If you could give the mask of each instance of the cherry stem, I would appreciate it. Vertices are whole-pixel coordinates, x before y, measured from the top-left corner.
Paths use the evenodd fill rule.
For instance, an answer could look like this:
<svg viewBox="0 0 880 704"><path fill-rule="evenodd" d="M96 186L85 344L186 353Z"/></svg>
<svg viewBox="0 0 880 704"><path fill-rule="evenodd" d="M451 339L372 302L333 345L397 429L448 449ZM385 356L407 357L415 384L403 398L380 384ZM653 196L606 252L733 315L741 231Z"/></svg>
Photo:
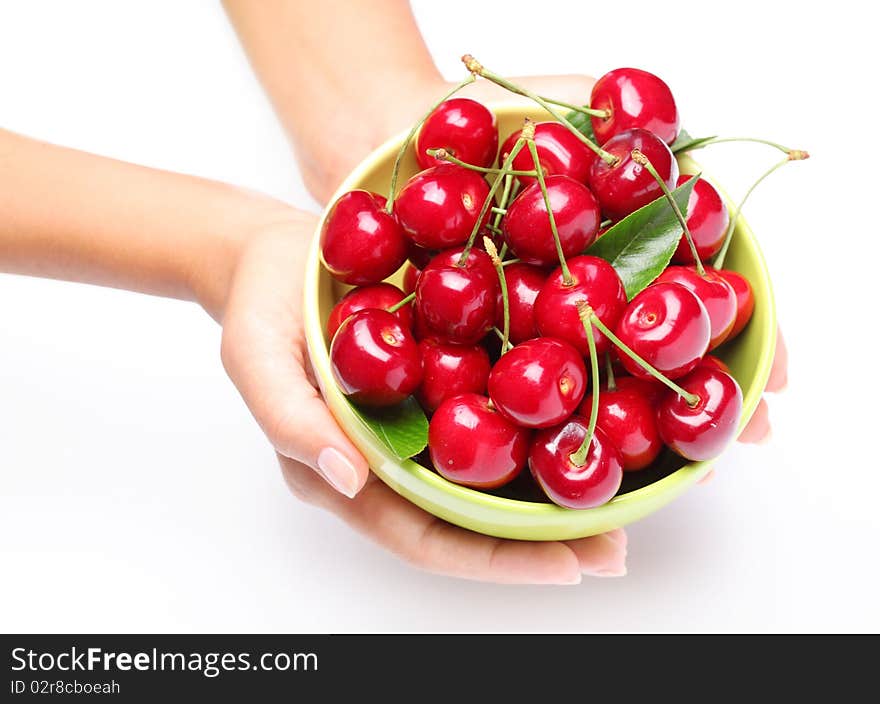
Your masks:
<svg viewBox="0 0 880 704"><path fill-rule="evenodd" d="M492 330L493 330L498 338L503 341L504 337L502 331L497 328L498 327L493 326ZM514 347L509 341L506 344L506 349L503 345L502 350L502 355L506 351L508 351Z"/></svg>
<svg viewBox="0 0 880 704"><path fill-rule="evenodd" d="M506 173L518 176L528 176L533 177L536 175L534 170L509 170L505 172L504 168L483 167L465 162L455 157L443 148L425 150L428 155L439 160L448 162L476 172L487 174L502 174Z"/></svg>
<svg viewBox="0 0 880 704"><path fill-rule="evenodd" d="M751 194L760 183L775 171L791 161L809 158L809 154L801 150L792 150L785 159L774 165L757 179L748 190L745 195L739 203L734 214L731 218L725 238L721 248L713 261L713 267L717 269L722 269L735 230L737 225L744 205Z"/></svg>
<svg viewBox="0 0 880 704"><path fill-rule="evenodd" d="M499 209L504 209L504 213L496 211L495 219L494 220L493 225L497 230L500 226L500 223L504 215L506 215L506 209L510 197L513 180L513 173L509 173L504 176L504 186L499 204ZM502 247L501 258L503 259L507 249L506 241Z"/></svg>
<svg viewBox="0 0 880 704"><path fill-rule="evenodd" d="M513 258L511 259L502 261L502 265L506 267L506 266L522 262L519 258ZM499 256L503 257L504 247L502 247L502 252Z"/></svg>
<svg viewBox="0 0 880 704"><path fill-rule="evenodd" d="M401 165L404 157L414 136L432 113L444 102L450 98L456 93L463 88L476 80L472 72L468 77L454 87L431 107L418 122L414 124L401 146L396 157L392 172L388 199L386 205L386 212L391 213L396 195L397 185Z"/></svg>
<svg viewBox="0 0 880 704"><path fill-rule="evenodd" d="M484 218L494 200L494 197L503 179L500 177L495 179L485 199L466 245L456 266L463 267L466 263L469 255L481 226ZM521 136L517 141L505 160L502 167L502 172L508 172L515 156L521 151L527 140ZM526 118L527 126L530 121ZM526 126L522 130L526 132Z"/></svg>
<svg viewBox="0 0 880 704"><path fill-rule="evenodd" d="M495 214L504 216L507 212L507 209L502 207L493 206L491 209L492 213Z"/></svg>
<svg viewBox="0 0 880 704"><path fill-rule="evenodd" d="M548 216L549 221L563 276L563 283L567 286L571 286L573 282L562 247L550 201L549 195L547 190L542 166L539 161L536 145L533 138L528 138L528 147L533 161L536 166L537 178L542 194Z"/></svg>
<svg viewBox="0 0 880 704"><path fill-rule="evenodd" d="M503 265L493 241L488 237L484 237L483 241L485 249L489 256L498 275L502 297L503 313L503 330L501 354L503 355L508 349L509 342L510 320L509 302L508 291Z"/></svg>
<svg viewBox="0 0 880 704"><path fill-rule="evenodd" d="M613 364L610 351L606 353L606 366L607 388L610 392L616 390L616 382L614 373L613 368Z"/></svg>
<svg viewBox="0 0 880 704"><path fill-rule="evenodd" d="M585 300L576 302L578 313L585 330L590 354L592 381L591 412L586 435L579 449L568 457L575 466L580 467L585 464L594 435L598 416L600 389L599 370L594 332L592 323L593 311Z"/></svg>
<svg viewBox="0 0 880 704"><path fill-rule="evenodd" d="M694 260L696 269L700 276L705 276L706 273L689 229L686 220L667 185L648 158L639 149L634 149L631 153L632 159L637 163L645 167L658 184L672 208L675 215L678 220L690 249ZM699 174L692 178L699 179Z"/></svg>
<svg viewBox="0 0 880 704"><path fill-rule="evenodd" d="M544 96L538 96L548 103L562 107L590 116L598 117L602 119L607 120L611 115L610 110L598 109L594 109L587 106L580 106L572 104L556 99L551 98Z"/></svg>
<svg viewBox="0 0 880 704"><path fill-rule="evenodd" d="M532 92L513 83L501 76L486 69L471 54L465 54L462 58L463 63L472 74L480 76L511 92L531 99L543 108L557 120L563 124L582 142L594 152L610 166L617 165L619 158L604 150L585 136L561 114L551 106L549 102Z"/></svg>
<svg viewBox="0 0 880 704"><path fill-rule="evenodd" d="M591 317L592 323L619 349L632 359L647 372L652 376L674 391L680 396L685 399L689 406L696 407L700 401L700 397L687 391L665 376L636 353L624 343L606 326L602 322L593 311Z"/></svg>
<svg viewBox="0 0 880 704"><path fill-rule="evenodd" d="M413 292L408 295L400 301L386 309L387 312L393 314L405 306L412 302L415 298L415 293Z"/></svg>
<svg viewBox="0 0 880 704"><path fill-rule="evenodd" d="M699 143L696 148L702 148L709 145L716 144L736 142L746 142L763 144L774 148L788 155L801 151L799 150L793 150L778 143L764 139L748 137L712 137ZM691 151L688 149L685 151Z"/></svg>

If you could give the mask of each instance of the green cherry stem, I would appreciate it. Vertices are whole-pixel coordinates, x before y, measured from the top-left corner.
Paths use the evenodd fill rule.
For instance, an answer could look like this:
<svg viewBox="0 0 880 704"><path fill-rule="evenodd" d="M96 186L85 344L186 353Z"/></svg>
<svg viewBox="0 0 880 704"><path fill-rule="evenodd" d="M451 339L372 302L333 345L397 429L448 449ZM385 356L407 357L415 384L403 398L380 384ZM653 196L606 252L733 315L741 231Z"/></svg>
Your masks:
<svg viewBox="0 0 880 704"><path fill-rule="evenodd" d="M457 264L460 268L464 266L472 248L485 216L494 201L495 194L501 184L503 179L499 177L495 179L485 199L466 245ZM508 171L515 157L524 146L526 142L526 137L521 136L517 141L505 160L501 170ZM528 124L530 121L526 118L527 125L523 129L523 134L526 133Z"/></svg>
<svg viewBox="0 0 880 704"><path fill-rule="evenodd" d="M598 417L600 389L599 370L592 318L595 317L592 310L585 300L576 302L578 313L585 330L590 354L590 358L592 378L592 388L591 411L586 435L579 449L574 453L570 455L570 460L575 466L580 467L586 463L587 458L594 434Z"/></svg>
<svg viewBox="0 0 880 704"><path fill-rule="evenodd" d="M613 368L613 364L610 352L609 350L605 355L606 367L607 387L608 391L615 391L617 387Z"/></svg>
<svg viewBox="0 0 880 704"><path fill-rule="evenodd" d="M563 283L569 287L572 283L572 279L562 247L550 201L549 195L547 190L542 166L539 161L537 150L533 137L531 135L527 140L529 150L537 171L537 178L543 197L553 237L563 276Z"/></svg>
<svg viewBox="0 0 880 704"><path fill-rule="evenodd" d="M488 70L470 54L465 54L461 60L473 75L478 75L513 93L527 97L539 105L565 126L583 143L607 163L612 166L618 163L618 158L603 149L585 136L561 114L551 106L549 102L534 93L511 82L503 77Z"/></svg>
<svg viewBox="0 0 880 704"><path fill-rule="evenodd" d="M534 170L510 170L506 171L502 168L487 167L483 167L465 162L457 158L448 152L443 148L425 150L427 154L439 160L445 161L479 173L488 174L511 174L517 176L528 176L533 177L536 175Z"/></svg>
<svg viewBox="0 0 880 704"><path fill-rule="evenodd" d="M493 331L499 339L503 342L504 338L502 331L497 328L498 327L493 326L492 329ZM505 346L502 347L502 355L506 351L508 351L513 348L513 345L508 341Z"/></svg>
<svg viewBox="0 0 880 704"><path fill-rule="evenodd" d="M544 96L538 96L543 100L548 103L555 105L590 116L598 117L602 119L607 120L610 116L610 110L594 109L587 106L580 106Z"/></svg>
<svg viewBox="0 0 880 704"><path fill-rule="evenodd" d="M791 161L803 160L809 158L809 154L801 150L791 150L785 159L775 164L763 174L753 183L739 203L733 216L730 220L727 232L721 248L713 261L713 267L718 269L722 268L735 230L737 225L744 205L755 188L765 179L777 170L786 164Z"/></svg>
<svg viewBox="0 0 880 704"><path fill-rule="evenodd" d="M513 179L514 178L512 174L509 173L504 176L504 186L499 204L499 209L504 209L504 213L496 212L493 225L496 229L500 228L500 224L502 219L506 213L506 209L510 198ZM501 257L503 259L506 252L507 246L505 242L502 248Z"/></svg>
<svg viewBox="0 0 880 704"><path fill-rule="evenodd" d="M781 144L766 139L747 137L718 137L716 136L699 142L696 148L699 149L714 144L741 142L757 143L772 147L788 155L799 152L801 150L793 150ZM691 149L684 149L685 153Z"/></svg>
<svg viewBox="0 0 880 704"><path fill-rule="evenodd" d="M396 195L397 185L400 169L403 159L412 140L415 135L430 115L443 103L464 87L472 83L476 80L475 76L472 72L468 77L454 87L430 108L419 121L414 124L407 136L404 140L397 154L394 164L391 177L388 199L386 205L386 212L391 213Z"/></svg>
<svg viewBox="0 0 880 704"><path fill-rule="evenodd" d="M518 258L513 258L511 259L502 261L502 265L506 267L506 266L518 263L520 263L521 260ZM503 255L504 250L504 246L502 246L502 253L498 256L502 257Z"/></svg>
<svg viewBox="0 0 880 704"><path fill-rule="evenodd" d="M411 302L415 299L415 293L413 292L402 299L402 300L386 309L387 312L393 314Z"/></svg>
<svg viewBox="0 0 880 704"><path fill-rule="evenodd" d="M695 263L696 270L700 276L705 276L705 270L688 227L686 220L668 187L648 158L639 150L636 149L631 152L632 160L644 166L659 185L661 189L671 206L681 226ZM699 178L699 174L694 176L694 180Z"/></svg>
<svg viewBox="0 0 880 704"><path fill-rule="evenodd" d="M674 391L680 396L685 399L690 406L694 407L699 403L700 399L696 394L692 394L673 382L647 362L624 343L604 324L593 311L589 320L619 349L632 359L647 372L652 376Z"/></svg>
<svg viewBox="0 0 880 704"><path fill-rule="evenodd" d="M503 313L503 330L501 352L502 356L507 351L509 343L510 319L508 290L503 265L493 241L489 237L484 237L484 246L493 264L498 275L502 297Z"/></svg>

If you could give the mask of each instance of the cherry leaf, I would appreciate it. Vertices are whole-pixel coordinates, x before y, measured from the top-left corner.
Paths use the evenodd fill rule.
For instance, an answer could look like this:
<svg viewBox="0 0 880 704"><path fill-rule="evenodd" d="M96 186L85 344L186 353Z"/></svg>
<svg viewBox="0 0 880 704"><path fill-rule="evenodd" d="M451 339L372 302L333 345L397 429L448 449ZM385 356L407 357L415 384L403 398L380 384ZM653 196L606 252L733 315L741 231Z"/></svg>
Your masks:
<svg viewBox="0 0 880 704"><path fill-rule="evenodd" d="M409 397L400 403L390 407L371 409L352 405L357 415L383 443L400 459L406 459L417 455L427 446L428 436L428 422L423 410L413 397Z"/></svg>

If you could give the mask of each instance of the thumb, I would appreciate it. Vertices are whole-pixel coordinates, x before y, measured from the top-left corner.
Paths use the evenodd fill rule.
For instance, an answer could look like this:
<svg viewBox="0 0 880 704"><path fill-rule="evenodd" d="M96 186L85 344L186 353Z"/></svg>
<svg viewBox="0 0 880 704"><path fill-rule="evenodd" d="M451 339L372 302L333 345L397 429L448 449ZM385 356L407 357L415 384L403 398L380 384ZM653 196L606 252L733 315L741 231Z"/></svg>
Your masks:
<svg viewBox="0 0 880 704"><path fill-rule="evenodd" d="M293 353L289 344L278 348L251 334L245 347L237 343L237 332L234 328L228 337L225 332L222 356L226 369L254 417L276 450L282 455L311 467L339 492L351 498L362 488L368 477L369 469L367 462L339 427L319 393L309 381L300 354Z"/></svg>

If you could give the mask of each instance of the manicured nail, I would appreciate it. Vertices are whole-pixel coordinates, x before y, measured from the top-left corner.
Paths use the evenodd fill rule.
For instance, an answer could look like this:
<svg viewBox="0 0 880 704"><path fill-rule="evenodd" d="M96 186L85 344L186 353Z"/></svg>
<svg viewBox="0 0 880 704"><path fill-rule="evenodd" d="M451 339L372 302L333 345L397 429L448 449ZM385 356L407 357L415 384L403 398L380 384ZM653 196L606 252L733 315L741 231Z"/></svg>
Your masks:
<svg viewBox="0 0 880 704"><path fill-rule="evenodd" d="M574 585L579 585L582 581L582 574L578 574L571 578L560 581L559 584L565 586Z"/></svg>
<svg viewBox="0 0 880 704"><path fill-rule="evenodd" d="M621 528L599 536L607 542L603 557L600 564L594 564L587 568L582 570L583 574L590 576L609 577L618 577L626 575L627 542L626 533Z"/></svg>
<svg viewBox="0 0 880 704"><path fill-rule="evenodd" d="M602 577L622 577L627 574L627 570L625 566L622 566L618 569L612 569L602 570L596 573L595 572L595 576Z"/></svg>
<svg viewBox="0 0 880 704"><path fill-rule="evenodd" d="M337 490L349 498L353 498L357 492L358 486L358 476L355 468L343 454L334 448L325 446L320 452L317 459L317 469L327 482Z"/></svg>

